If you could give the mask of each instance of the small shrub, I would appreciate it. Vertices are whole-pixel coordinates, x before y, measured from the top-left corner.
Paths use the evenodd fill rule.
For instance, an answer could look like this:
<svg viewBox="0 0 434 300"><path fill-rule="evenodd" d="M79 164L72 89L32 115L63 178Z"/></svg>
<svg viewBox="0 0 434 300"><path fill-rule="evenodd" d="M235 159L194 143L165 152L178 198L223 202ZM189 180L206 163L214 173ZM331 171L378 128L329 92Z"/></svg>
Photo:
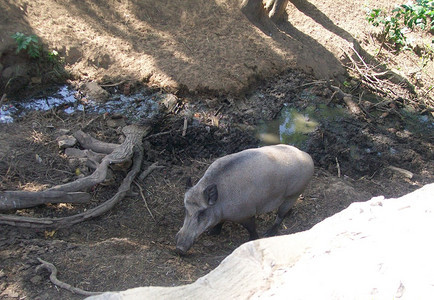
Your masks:
<svg viewBox="0 0 434 300"><path fill-rule="evenodd" d="M42 47L36 35L26 35L20 32L18 32L11 36L16 41L17 45L17 49L16 52L18 53L22 51L23 50L32 58L39 58L41 57Z"/></svg>
<svg viewBox="0 0 434 300"><path fill-rule="evenodd" d="M393 12L395 12L397 17L402 17L404 25L412 30L415 26L419 27L424 30L427 29L431 31L434 30L434 1L422 0L417 0L416 3L412 3L404 4L394 9Z"/></svg>
<svg viewBox="0 0 434 300"><path fill-rule="evenodd" d="M27 35L20 32L15 33L11 36L15 41L17 45L16 53L19 53L23 51L31 58L34 59L32 63L36 71L36 76L39 77L50 78L46 80L53 81L62 80L70 76L65 70L63 66L64 62L57 51L53 49L48 51L44 49L42 44L36 35Z"/></svg>
<svg viewBox="0 0 434 300"><path fill-rule="evenodd" d="M381 9L375 9L369 10L367 18L368 22L377 27L377 26L383 25L382 36L383 42L389 41L398 46L408 46L407 40L405 34L408 31L412 31L417 28L430 31L430 32L434 31L434 1L424 0L416 0L416 2L408 2L407 4L403 4L395 8L389 14Z"/></svg>

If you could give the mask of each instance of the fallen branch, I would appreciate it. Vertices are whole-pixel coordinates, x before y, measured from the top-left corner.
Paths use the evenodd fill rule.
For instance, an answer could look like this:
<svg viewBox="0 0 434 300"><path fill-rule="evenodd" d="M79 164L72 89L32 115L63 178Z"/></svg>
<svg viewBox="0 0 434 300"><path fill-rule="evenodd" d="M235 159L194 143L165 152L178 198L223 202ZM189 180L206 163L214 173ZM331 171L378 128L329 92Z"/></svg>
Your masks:
<svg viewBox="0 0 434 300"><path fill-rule="evenodd" d="M79 288L74 287L57 279L57 269L53 264L43 260L39 258L37 258L38 260L41 264L36 267L36 271L38 271L42 268L43 268L47 269L50 273L50 281L54 284L59 287L67 290L75 294L77 294L87 296L102 294L102 292L92 292L83 290Z"/></svg>
<svg viewBox="0 0 434 300"><path fill-rule="evenodd" d="M341 48L346 55L350 60L357 71L362 77L364 80L374 85L380 81L374 76L375 75L370 74L371 68L369 68L367 64L364 61L356 50L351 46L350 47L357 56L364 66L360 67L359 67L358 63L354 60L350 54L342 48Z"/></svg>

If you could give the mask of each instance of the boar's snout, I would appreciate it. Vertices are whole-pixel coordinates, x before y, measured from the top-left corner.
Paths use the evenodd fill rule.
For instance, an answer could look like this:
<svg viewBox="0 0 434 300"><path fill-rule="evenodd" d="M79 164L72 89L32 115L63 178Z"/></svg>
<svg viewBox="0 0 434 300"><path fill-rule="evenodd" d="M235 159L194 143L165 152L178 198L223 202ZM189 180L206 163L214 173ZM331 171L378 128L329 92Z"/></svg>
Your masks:
<svg viewBox="0 0 434 300"><path fill-rule="evenodd" d="M175 250L175 252L179 255L184 256L186 254L187 250L184 249L179 246L177 246Z"/></svg>
<svg viewBox="0 0 434 300"><path fill-rule="evenodd" d="M185 236L186 235L182 233L182 230L178 232L175 237L175 241L176 247L175 252L180 255L185 255L186 253L191 247L194 241L194 239L189 238Z"/></svg>

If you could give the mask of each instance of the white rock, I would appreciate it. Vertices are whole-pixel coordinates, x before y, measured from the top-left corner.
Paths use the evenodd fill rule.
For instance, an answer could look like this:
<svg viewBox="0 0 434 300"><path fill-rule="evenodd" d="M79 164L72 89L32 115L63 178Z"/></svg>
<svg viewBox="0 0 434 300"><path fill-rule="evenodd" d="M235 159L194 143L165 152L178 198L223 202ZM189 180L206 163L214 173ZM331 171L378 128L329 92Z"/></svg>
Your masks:
<svg viewBox="0 0 434 300"><path fill-rule="evenodd" d="M136 288L121 292L112 292L88 298L89 299L212 299L398 299L434 299L434 244L433 239L434 217L434 184L430 184L408 195L395 199L374 198L366 202L354 203L343 211L314 226L311 230L290 235L258 240L241 245L215 269L192 284L176 287L148 287Z"/></svg>

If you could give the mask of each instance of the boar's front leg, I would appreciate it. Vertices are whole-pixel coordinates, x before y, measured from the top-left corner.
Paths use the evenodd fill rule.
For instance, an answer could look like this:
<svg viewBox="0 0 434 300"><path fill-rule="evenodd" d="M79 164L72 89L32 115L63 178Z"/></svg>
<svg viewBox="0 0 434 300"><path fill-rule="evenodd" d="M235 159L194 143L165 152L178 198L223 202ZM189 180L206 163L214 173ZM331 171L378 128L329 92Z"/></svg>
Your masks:
<svg viewBox="0 0 434 300"><path fill-rule="evenodd" d="M282 222L294 204L297 199L299 195L294 195L296 196L291 196L286 200L282 203L278 209L277 215L274 224L270 227L272 228L268 229L264 235L266 237L270 237L276 235L277 232Z"/></svg>
<svg viewBox="0 0 434 300"><path fill-rule="evenodd" d="M239 223L245 228L246 228L249 233L249 240L255 240L259 238L257 231L256 232L255 216L253 216Z"/></svg>

